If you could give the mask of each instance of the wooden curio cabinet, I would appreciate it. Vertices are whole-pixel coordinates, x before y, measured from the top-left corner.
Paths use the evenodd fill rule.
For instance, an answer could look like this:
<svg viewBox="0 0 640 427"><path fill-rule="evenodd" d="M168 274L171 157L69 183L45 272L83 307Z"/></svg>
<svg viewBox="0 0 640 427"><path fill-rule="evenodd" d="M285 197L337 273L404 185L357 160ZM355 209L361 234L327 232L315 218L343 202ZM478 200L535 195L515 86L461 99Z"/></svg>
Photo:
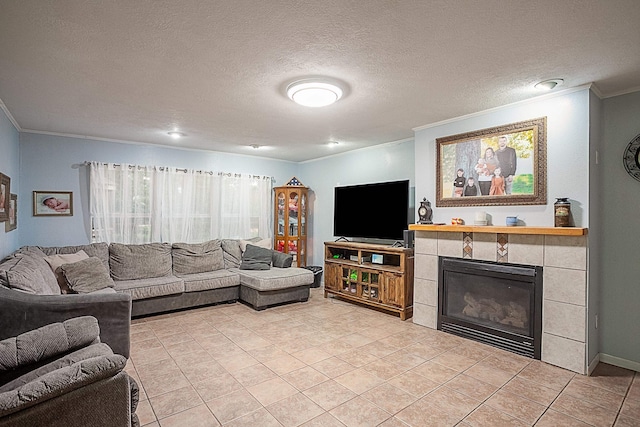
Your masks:
<svg viewBox="0 0 640 427"><path fill-rule="evenodd" d="M308 194L309 188L304 186L296 177L292 177L286 185L274 188L275 193L274 248L278 251L292 255L294 260L294 265L301 267L307 266L307 216Z"/></svg>

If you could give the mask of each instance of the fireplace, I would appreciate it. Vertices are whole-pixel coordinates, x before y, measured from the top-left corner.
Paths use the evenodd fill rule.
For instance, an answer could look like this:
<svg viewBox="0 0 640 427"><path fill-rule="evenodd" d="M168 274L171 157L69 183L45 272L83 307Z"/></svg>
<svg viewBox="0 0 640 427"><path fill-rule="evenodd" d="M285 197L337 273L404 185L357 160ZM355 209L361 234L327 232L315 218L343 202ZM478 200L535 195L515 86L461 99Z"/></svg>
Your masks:
<svg viewBox="0 0 640 427"><path fill-rule="evenodd" d="M438 306L437 329L478 341L531 358L541 359L542 308L542 267L534 266L444 257L439 257Z"/></svg>

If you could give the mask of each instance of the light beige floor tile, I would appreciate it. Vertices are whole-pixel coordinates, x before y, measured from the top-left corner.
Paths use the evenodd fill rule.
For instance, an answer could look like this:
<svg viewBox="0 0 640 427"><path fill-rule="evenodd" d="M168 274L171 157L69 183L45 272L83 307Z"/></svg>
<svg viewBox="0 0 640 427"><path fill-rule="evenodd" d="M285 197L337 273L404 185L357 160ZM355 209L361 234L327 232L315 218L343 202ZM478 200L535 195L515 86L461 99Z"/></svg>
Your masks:
<svg viewBox="0 0 640 427"><path fill-rule="evenodd" d="M334 380L344 386L356 393L360 394L383 383L384 381L378 377L365 371L361 368L347 373L335 378Z"/></svg>
<svg viewBox="0 0 640 427"><path fill-rule="evenodd" d="M361 427L376 426L390 418L392 415L361 397L357 397L329 411L333 416L348 427Z"/></svg>
<svg viewBox="0 0 640 427"><path fill-rule="evenodd" d="M417 397L387 383L384 383L360 395L384 410L391 414L395 414L408 406L417 400Z"/></svg>
<svg viewBox="0 0 640 427"><path fill-rule="evenodd" d="M418 374L409 371L390 380L389 384L393 385L419 398L439 387L439 384Z"/></svg>
<svg viewBox="0 0 640 427"><path fill-rule="evenodd" d="M465 418L464 422L470 426L477 427L525 427L529 425L505 413L499 411L485 404L480 406Z"/></svg>
<svg viewBox="0 0 640 427"><path fill-rule="evenodd" d="M428 361L418 366L409 371L409 372L423 376L438 384L443 384L450 380L459 374L459 372L440 364L436 363L432 361Z"/></svg>
<svg viewBox="0 0 640 427"><path fill-rule="evenodd" d="M427 401L420 399L414 403L398 413L395 417L412 427L435 427L454 426L462 419L456 416L436 405Z"/></svg>
<svg viewBox="0 0 640 427"><path fill-rule="evenodd" d="M481 381L477 379L464 374L460 374L446 383L445 386L474 399L480 401L484 401L499 389L498 387Z"/></svg>
<svg viewBox="0 0 640 427"><path fill-rule="evenodd" d="M205 402L231 393L238 390L242 389L242 385L237 381L227 372L216 377L206 379L197 383L193 384L194 388Z"/></svg>
<svg viewBox="0 0 640 427"><path fill-rule="evenodd" d="M277 377L277 375L263 364L259 363L236 371L231 372L232 376L241 384L245 387L255 385L273 378Z"/></svg>
<svg viewBox="0 0 640 427"><path fill-rule="evenodd" d="M329 413L325 411L325 413L301 425L301 427L345 427L344 424L339 421Z"/></svg>
<svg viewBox="0 0 640 427"><path fill-rule="evenodd" d="M335 357L331 357L331 358L315 363L311 365L312 367L330 378L334 378L355 369L355 367L339 358Z"/></svg>
<svg viewBox="0 0 640 427"><path fill-rule="evenodd" d="M282 427L282 424L277 421L265 408L260 408L258 410L243 416L232 421L225 425L225 427Z"/></svg>
<svg viewBox="0 0 640 427"><path fill-rule="evenodd" d="M591 425L598 426L609 426L613 425L617 414L617 410L613 409L608 410L592 403L583 401L563 392L558 397L551 406L551 408L566 415L570 416Z"/></svg>
<svg viewBox="0 0 640 427"><path fill-rule="evenodd" d="M548 409L536 423L536 427L586 427L590 425L581 421L557 411L552 409Z"/></svg>
<svg viewBox="0 0 640 427"><path fill-rule="evenodd" d="M559 392L563 390L564 388L575 375L573 372L538 361L533 361L518 374L519 377L535 382Z"/></svg>
<svg viewBox="0 0 640 427"><path fill-rule="evenodd" d="M301 391L303 391L328 380L330 378L311 367L307 366L298 370L282 375L283 379Z"/></svg>
<svg viewBox="0 0 640 427"><path fill-rule="evenodd" d="M513 395L509 392L501 390L491 396L486 402L486 404L494 408L510 415L528 424L533 425L540 417L546 409L546 406L524 398L519 396Z"/></svg>
<svg viewBox="0 0 640 427"><path fill-rule="evenodd" d="M264 362L265 366L266 366L277 374L282 375L295 370L300 369L307 365L303 362L290 355L280 357Z"/></svg>
<svg viewBox="0 0 640 427"><path fill-rule="evenodd" d="M286 427L295 427L316 417L325 412L321 407L301 393L296 394L285 398L266 407L267 410L282 424Z"/></svg>
<svg viewBox="0 0 640 427"><path fill-rule="evenodd" d="M293 356L306 364L310 365L332 357L333 356L320 348L316 347L312 347L298 352L293 353L292 356Z"/></svg>
<svg viewBox="0 0 640 427"><path fill-rule="evenodd" d="M456 416L457 418L462 419L465 417L481 404L481 401L472 398L447 387L443 386L424 396L421 400L435 405Z"/></svg>
<svg viewBox="0 0 640 427"><path fill-rule="evenodd" d="M482 381L498 387L501 387L509 381L510 381L513 376L512 374L488 365L482 361L463 372L467 375L473 377Z"/></svg>
<svg viewBox="0 0 640 427"><path fill-rule="evenodd" d="M204 379L214 377L226 373L226 370L218 363L214 360L209 360L203 362L181 366L181 370L188 380L192 383L200 381Z"/></svg>
<svg viewBox="0 0 640 427"><path fill-rule="evenodd" d="M477 361L473 359L454 353L450 350L435 357L431 361L439 364L458 372L462 372L477 363Z"/></svg>
<svg viewBox="0 0 640 427"><path fill-rule="evenodd" d="M160 419L167 417L202 404L203 402L198 394L191 385L177 390L149 398L152 407L157 418Z"/></svg>
<svg viewBox="0 0 640 427"><path fill-rule="evenodd" d="M136 415L137 415L142 426L152 423L156 421L156 417L151 405L148 400L139 402L136 411Z"/></svg>
<svg viewBox="0 0 640 427"><path fill-rule="evenodd" d="M221 397L206 402L206 404L220 422L225 424L233 420L262 408L262 405L248 392L244 389L242 389Z"/></svg>
<svg viewBox="0 0 640 427"><path fill-rule="evenodd" d="M357 394L333 380L329 380L308 389L303 392L303 393L324 409L328 411L356 397Z"/></svg>
<svg viewBox="0 0 640 427"><path fill-rule="evenodd" d="M218 427L220 424L205 405L201 405L159 420L160 427L181 427L185 426L194 427Z"/></svg>
<svg viewBox="0 0 640 427"><path fill-rule="evenodd" d="M278 377L247 388L247 389L263 406L267 406L280 400L298 393L298 390L289 384L284 380Z"/></svg>
<svg viewBox="0 0 640 427"><path fill-rule="evenodd" d="M247 353L241 353L233 356L218 358L217 361L223 368L230 372L234 372L260 363L254 358Z"/></svg>
<svg viewBox="0 0 640 427"><path fill-rule="evenodd" d="M593 403L608 409L614 409L618 410L622 405L625 396L600 387L589 382L578 380L574 377L566 387L563 392L579 399Z"/></svg>

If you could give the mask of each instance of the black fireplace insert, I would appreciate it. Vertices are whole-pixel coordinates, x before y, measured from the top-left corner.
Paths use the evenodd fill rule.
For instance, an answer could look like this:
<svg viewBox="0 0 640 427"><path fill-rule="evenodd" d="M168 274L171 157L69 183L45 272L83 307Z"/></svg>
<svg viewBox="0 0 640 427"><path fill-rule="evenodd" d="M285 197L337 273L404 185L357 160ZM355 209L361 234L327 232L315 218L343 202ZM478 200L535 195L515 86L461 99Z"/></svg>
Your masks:
<svg viewBox="0 0 640 427"><path fill-rule="evenodd" d="M542 267L475 260L466 260L457 258L439 257L439 286L438 329L447 332L484 343L531 358L540 359L541 351L542 309Z"/></svg>

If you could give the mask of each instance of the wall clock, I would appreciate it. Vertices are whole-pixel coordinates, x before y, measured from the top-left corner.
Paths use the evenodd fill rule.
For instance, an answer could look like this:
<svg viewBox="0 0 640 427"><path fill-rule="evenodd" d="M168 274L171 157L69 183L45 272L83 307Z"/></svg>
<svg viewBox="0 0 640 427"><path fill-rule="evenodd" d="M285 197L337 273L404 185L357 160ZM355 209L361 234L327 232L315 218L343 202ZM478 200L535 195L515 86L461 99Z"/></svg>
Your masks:
<svg viewBox="0 0 640 427"><path fill-rule="evenodd" d="M624 152L623 159L624 166L628 174L636 180L640 181L640 135L638 135L630 142Z"/></svg>

